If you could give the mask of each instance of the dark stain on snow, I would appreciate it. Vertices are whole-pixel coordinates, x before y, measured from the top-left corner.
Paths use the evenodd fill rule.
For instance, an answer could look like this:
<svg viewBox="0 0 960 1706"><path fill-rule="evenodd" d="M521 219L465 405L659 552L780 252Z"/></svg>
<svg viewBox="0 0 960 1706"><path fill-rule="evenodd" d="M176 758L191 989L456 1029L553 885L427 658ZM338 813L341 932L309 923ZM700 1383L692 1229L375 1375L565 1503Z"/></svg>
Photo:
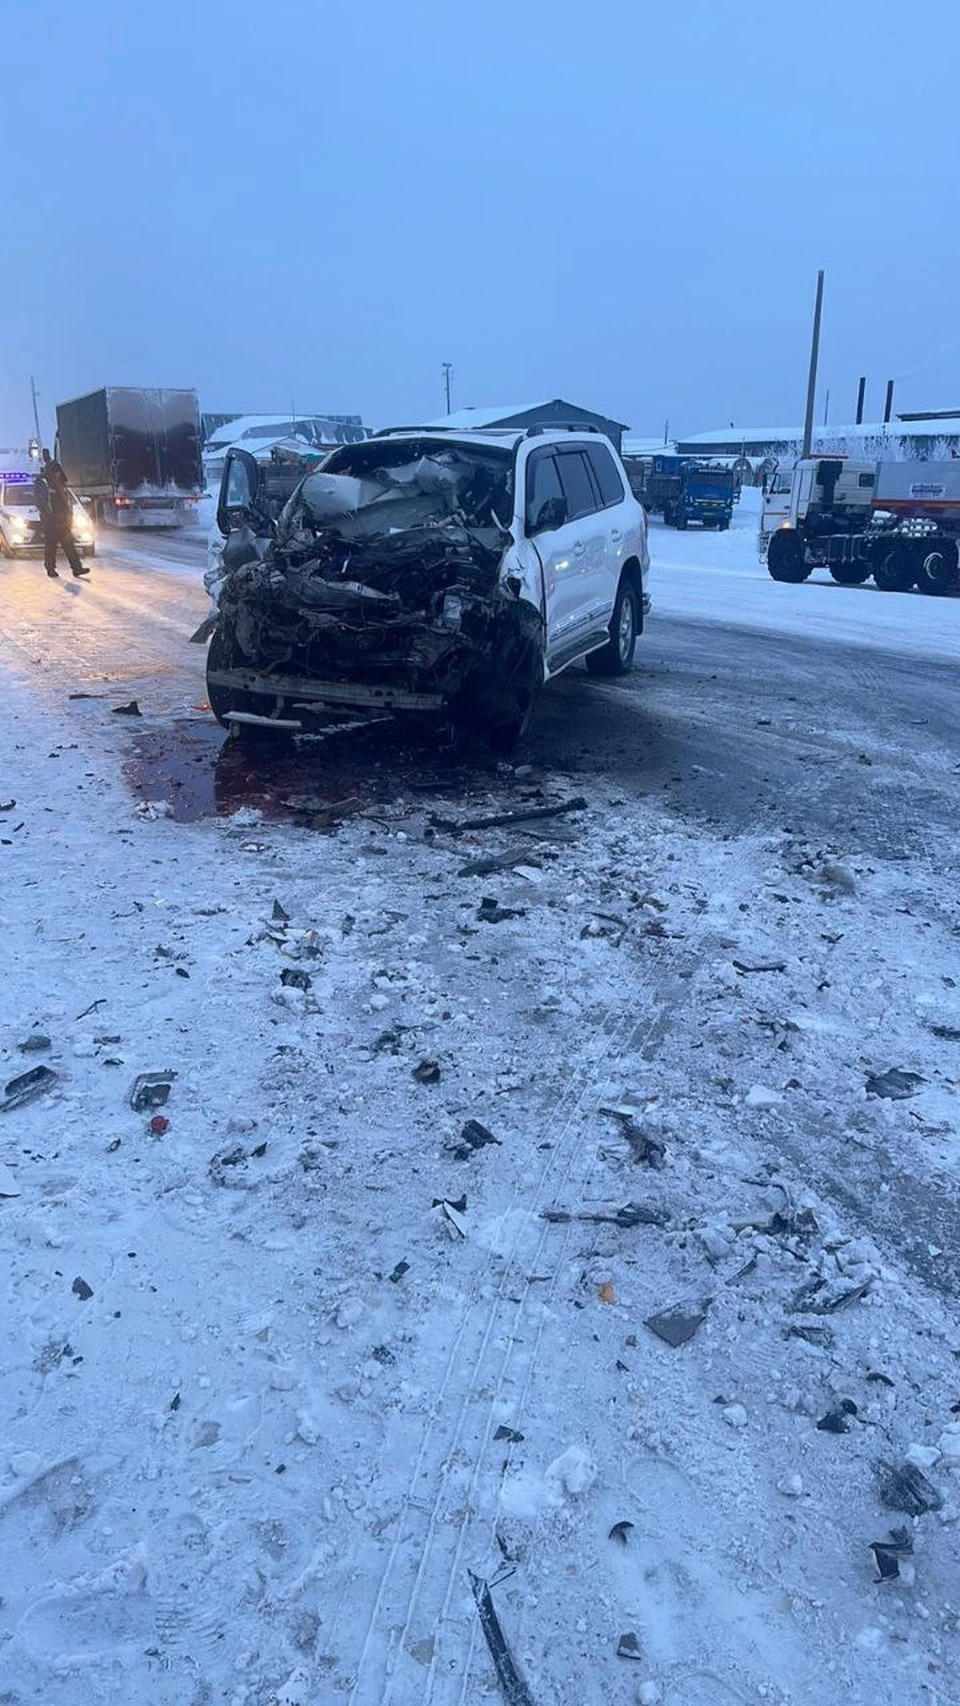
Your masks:
<svg viewBox="0 0 960 1706"><path fill-rule="evenodd" d="M389 805L412 793L448 793L465 802L476 789L487 797L493 780L503 786L503 772L488 751L448 747L439 733L380 722L335 733L325 740L293 741L232 738L213 722L179 718L166 727L143 730L134 737L124 769L125 782L139 802L166 802L174 822L194 822L206 816L227 816L244 807L257 809L268 819L331 829L344 817L377 805Z"/></svg>

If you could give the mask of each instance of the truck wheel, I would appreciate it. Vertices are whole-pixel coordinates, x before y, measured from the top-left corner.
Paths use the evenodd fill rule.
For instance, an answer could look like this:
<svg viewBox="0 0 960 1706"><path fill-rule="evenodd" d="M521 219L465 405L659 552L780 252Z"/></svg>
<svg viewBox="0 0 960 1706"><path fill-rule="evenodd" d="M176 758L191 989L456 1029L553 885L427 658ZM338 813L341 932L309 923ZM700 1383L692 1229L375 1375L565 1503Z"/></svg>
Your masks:
<svg viewBox="0 0 960 1706"><path fill-rule="evenodd" d="M631 578L622 575L609 628L610 638L605 646L587 655L586 664L589 672L597 676L614 677L628 673L632 667L639 625L638 594Z"/></svg>
<svg viewBox="0 0 960 1706"><path fill-rule="evenodd" d="M677 530L686 530L688 524L686 515L678 514L675 523Z"/></svg>
<svg viewBox="0 0 960 1706"><path fill-rule="evenodd" d="M869 577L871 571L870 564L854 563L829 564L829 572L836 583L842 586L855 586L863 584Z"/></svg>
<svg viewBox="0 0 960 1706"><path fill-rule="evenodd" d="M806 565L804 543L798 532L792 528L779 528L770 538L767 554L767 566L770 577L778 581L798 585L809 576L813 565Z"/></svg>
<svg viewBox="0 0 960 1706"><path fill-rule="evenodd" d="M909 549L902 545L896 545L876 561L873 567L873 579L879 590L895 592L905 592L913 586L916 576L916 567L914 559Z"/></svg>
<svg viewBox="0 0 960 1706"><path fill-rule="evenodd" d="M725 531L729 529L730 523L728 519L720 521L717 525L719 531Z"/></svg>
<svg viewBox="0 0 960 1706"><path fill-rule="evenodd" d="M955 590L960 582L960 550L955 539L938 539L933 543L921 545L917 551L915 562L917 570L916 583L920 591L932 595L941 595Z"/></svg>

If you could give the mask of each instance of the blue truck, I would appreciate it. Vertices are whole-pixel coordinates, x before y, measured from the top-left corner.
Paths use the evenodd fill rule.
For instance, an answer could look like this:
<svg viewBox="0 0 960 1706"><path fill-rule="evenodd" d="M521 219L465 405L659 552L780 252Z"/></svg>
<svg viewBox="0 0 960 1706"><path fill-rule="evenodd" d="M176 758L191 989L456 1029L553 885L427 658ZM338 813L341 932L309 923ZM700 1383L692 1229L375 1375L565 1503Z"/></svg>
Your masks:
<svg viewBox="0 0 960 1706"><path fill-rule="evenodd" d="M737 491L736 475L733 468L719 461L667 453L624 458L632 490L649 514L662 515L665 525L683 529L694 521L706 528L725 529L729 527Z"/></svg>

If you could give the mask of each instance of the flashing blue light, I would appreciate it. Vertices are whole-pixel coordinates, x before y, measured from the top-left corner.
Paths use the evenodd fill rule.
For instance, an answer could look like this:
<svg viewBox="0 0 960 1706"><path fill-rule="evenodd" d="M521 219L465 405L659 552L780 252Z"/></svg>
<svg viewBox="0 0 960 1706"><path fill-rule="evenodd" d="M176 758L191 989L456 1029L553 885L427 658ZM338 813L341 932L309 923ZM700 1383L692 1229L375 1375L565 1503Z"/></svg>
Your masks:
<svg viewBox="0 0 960 1706"><path fill-rule="evenodd" d="M32 471L25 472L19 471L0 473L0 481L7 484L32 484L36 478L36 473Z"/></svg>

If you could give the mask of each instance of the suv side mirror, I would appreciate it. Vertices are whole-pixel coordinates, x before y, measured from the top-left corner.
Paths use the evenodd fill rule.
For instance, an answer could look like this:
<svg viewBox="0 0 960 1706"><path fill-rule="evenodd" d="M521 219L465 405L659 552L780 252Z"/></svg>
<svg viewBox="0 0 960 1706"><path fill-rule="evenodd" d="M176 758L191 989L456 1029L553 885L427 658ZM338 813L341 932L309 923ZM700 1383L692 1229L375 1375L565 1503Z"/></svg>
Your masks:
<svg viewBox="0 0 960 1706"><path fill-rule="evenodd" d="M217 523L222 534L226 537L234 528L246 525L257 515L261 480L260 470L255 458L248 452L237 448L231 448L226 457L221 480L217 512Z"/></svg>
<svg viewBox="0 0 960 1706"><path fill-rule="evenodd" d="M556 530L565 524L568 518L567 501L563 496L555 496L545 500L541 506L529 529L530 535Z"/></svg>

